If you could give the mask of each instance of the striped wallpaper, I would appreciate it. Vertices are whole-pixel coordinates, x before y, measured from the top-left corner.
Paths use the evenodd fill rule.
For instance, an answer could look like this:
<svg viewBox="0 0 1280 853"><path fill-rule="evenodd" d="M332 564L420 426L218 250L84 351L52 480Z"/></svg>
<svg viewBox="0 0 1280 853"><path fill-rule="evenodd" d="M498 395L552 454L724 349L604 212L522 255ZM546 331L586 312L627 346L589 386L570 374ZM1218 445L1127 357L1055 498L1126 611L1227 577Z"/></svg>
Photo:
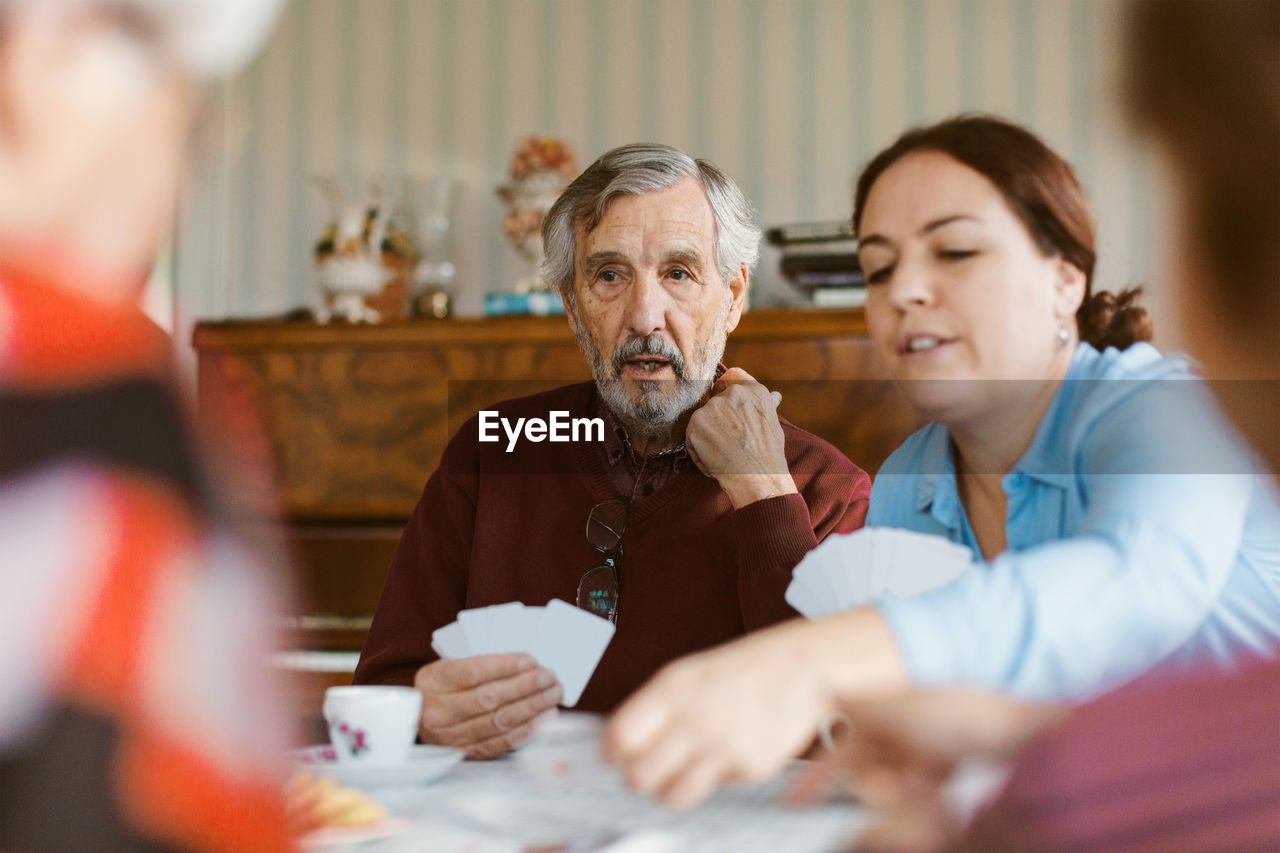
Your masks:
<svg viewBox="0 0 1280 853"><path fill-rule="evenodd" d="M1124 133L1112 96L1119 6L1110 0L291 0L265 52L247 71L212 95L223 120L218 156L205 159L183 213L174 267L179 304L187 315L214 317L273 313L312 300L309 247L322 229L326 209L308 177L325 171L455 176L461 183L454 221L459 313L477 313L485 290L503 288L525 272L524 263L500 236L501 206L494 193L516 141L532 132L560 136L576 147L582 166L613 145L643 139L663 141L716 162L740 181L767 225L848 216L852 180L861 163L908 126L966 110L994 111L1031 125L1074 164L1091 196L1100 225L1100 284L1127 285L1157 274L1158 188L1143 154ZM776 254L763 252L753 302L772 305L791 297L776 271ZM1151 290L1157 321L1162 315L1158 283Z"/></svg>

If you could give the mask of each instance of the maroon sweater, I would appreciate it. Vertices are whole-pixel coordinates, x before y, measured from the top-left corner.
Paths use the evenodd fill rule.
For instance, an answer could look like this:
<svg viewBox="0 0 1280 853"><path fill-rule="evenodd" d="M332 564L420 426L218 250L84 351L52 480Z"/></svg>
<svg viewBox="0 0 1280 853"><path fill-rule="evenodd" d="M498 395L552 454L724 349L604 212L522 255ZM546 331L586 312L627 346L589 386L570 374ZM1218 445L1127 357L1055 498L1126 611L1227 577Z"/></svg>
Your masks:
<svg viewBox="0 0 1280 853"><path fill-rule="evenodd" d="M652 494L632 501L623 542L625 562L616 633L577 706L581 710L608 712L666 662L797 614L782 599L796 562L827 534L859 529L866 515L871 479L830 444L783 420L786 458L800 494L761 500L735 511L717 482L689 465ZM601 442L532 443L522 438L510 454L505 441L480 444L475 416L450 441L402 535L354 679L356 683L411 684L417 668L438 658L430 647L432 631L454 620L460 610L512 601L541 606L554 597L574 603L580 576L602 560L585 539L586 516L596 503L614 497ZM551 410L565 410L582 418L598 406L594 383L580 383L497 405L502 417L547 417Z"/></svg>

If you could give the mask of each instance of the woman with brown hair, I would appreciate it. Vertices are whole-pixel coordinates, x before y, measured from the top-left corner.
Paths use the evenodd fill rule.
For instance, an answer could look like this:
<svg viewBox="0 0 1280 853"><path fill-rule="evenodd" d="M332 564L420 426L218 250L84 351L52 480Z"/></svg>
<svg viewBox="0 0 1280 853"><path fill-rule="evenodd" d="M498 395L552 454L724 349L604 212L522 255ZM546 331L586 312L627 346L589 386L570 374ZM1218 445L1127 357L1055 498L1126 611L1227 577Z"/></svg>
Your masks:
<svg viewBox="0 0 1280 853"><path fill-rule="evenodd" d="M889 699L846 706L853 732L828 766L854 769L858 796L887 814L860 842L875 849L995 851L1012 850L1280 850L1280 660L1233 674L1208 673L1123 688L1071 711L1020 703L996 694L956 690L911 691ZM1130 8L1128 93L1133 114L1157 144L1173 188L1179 262L1175 279L1186 338L1233 419L1266 462L1273 477L1280 469L1280 362L1273 339L1280 326L1280 93L1280 5L1268 0L1158 2L1143 0ZM945 815L937 787L957 761L967 757L1014 757L1013 773L997 798L964 831Z"/></svg>
<svg viewBox="0 0 1280 853"><path fill-rule="evenodd" d="M908 599L890 598L816 622L792 622L670 665L618 711L608 731L608 747L636 786L679 804L697 801L719 782L764 776L805 746L826 714L842 702L905 686L964 685L1002 691L1024 699L1060 702L1084 700L1154 668L1165 674L1207 664L1224 668L1270 655L1280 643L1280 517L1272 494L1204 388L1194 377L1186 359L1162 356L1148 344L1151 324L1131 294L1092 294L1093 224L1082 192L1069 166L1029 131L992 117L964 116L908 133L870 162L858 183L853 221L869 289L867 319L874 345L909 402L932 421L889 457L876 479L867 523L939 535L971 548L980 564L947 587Z"/></svg>
<svg viewBox="0 0 1280 853"><path fill-rule="evenodd" d="M1074 701L1126 681L1156 664L1166 672L1207 661L1232 662L1268 655L1280 641L1280 516L1203 383L1174 381L1194 376L1186 359L1162 356L1147 343L1152 325L1132 293L1092 293L1093 227L1084 196L1068 165L1029 131L996 118L969 115L906 134L869 164L856 186L854 222L869 290L867 317L873 340L900 389L933 423L911 437L883 466L876 480L868 525L912 528L967 545L987 562L952 585L924 596L878 601L914 685L969 684L1039 700Z"/></svg>

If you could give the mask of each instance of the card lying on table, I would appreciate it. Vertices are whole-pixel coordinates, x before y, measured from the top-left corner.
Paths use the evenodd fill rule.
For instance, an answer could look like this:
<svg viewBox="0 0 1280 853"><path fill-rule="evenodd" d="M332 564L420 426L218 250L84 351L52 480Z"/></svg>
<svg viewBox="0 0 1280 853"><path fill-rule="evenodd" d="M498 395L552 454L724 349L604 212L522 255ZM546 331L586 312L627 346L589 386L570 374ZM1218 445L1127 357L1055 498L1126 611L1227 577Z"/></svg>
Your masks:
<svg viewBox="0 0 1280 853"><path fill-rule="evenodd" d="M515 759L542 789L568 791L587 787L620 789L624 784L620 770L603 762L601 745L604 720L600 715L581 712L567 711L553 715L544 715L537 720L532 736L515 751Z"/></svg>
<svg viewBox="0 0 1280 853"><path fill-rule="evenodd" d="M832 535L803 558L793 571L793 579L785 594L786 601L803 615L813 618L864 605L884 596L909 597L947 585L973 566L973 554L969 549L938 536L891 528L866 528L846 535Z"/></svg>
<svg viewBox="0 0 1280 853"><path fill-rule="evenodd" d="M558 599L552 599L545 607L527 606L517 602L461 611L456 621L433 632L432 647L442 658L451 659L485 654L528 653L541 665L553 671L564 691L563 707L575 707L613 635L616 626L607 620Z"/></svg>

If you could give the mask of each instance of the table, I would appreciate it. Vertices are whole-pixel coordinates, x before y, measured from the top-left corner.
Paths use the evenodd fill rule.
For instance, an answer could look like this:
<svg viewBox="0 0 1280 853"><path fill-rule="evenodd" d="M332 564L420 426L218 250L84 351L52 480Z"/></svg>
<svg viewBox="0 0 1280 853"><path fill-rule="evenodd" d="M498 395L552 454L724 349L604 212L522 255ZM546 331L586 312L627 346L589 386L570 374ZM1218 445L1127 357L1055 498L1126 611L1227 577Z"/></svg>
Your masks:
<svg viewBox="0 0 1280 853"><path fill-rule="evenodd" d="M788 804L787 795L809 762L792 761L774 778L753 786L721 790L693 811L677 812L627 789L618 770L601 762L598 749L605 719L593 714L562 712L544 719L528 742L499 760L457 763L445 776L418 786L378 787L368 790L405 827L396 835L345 849L385 853L428 850L438 853L752 853L825 853L847 850L874 819L873 812L844 799L803 807ZM971 760L963 762L942 789L943 804L961 826L1002 787L1010 769L1004 763Z"/></svg>
<svg viewBox="0 0 1280 853"><path fill-rule="evenodd" d="M845 800L808 807L789 806L786 795L806 764L796 760L772 780L750 787L721 790L696 809L680 813L627 789L618 770L599 759L604 718L593 714L563 712L543 718L532 737L514 752L494 761L468 761L455 765L445 776L419 786L369 787L368 793L409 826L397 835L359 847L360 851L436 851L443 853L521 853L525 851L608 851L612 853L819 853L845 849L870 818L868 812Z"/></svg>
<svg viewBox="0 0 1280 853"><path fill-rule="evenodd" d="M626 789L619 777L597 779L590 784L567 788L549 785L535 777L517 754L487 762L463 762L442 778L420 787L384 788L371 791L371 796L388 807L392 814L410 818L410 826L398 835L346 849L383 853L430 850L434 853L521 853L525 851L563 850L567 853L754 853L823 853L846 849L870 819L870 812L851 803L827 803L809 808L788 807L783 796L803 764L796 762L776 778L758 786L721 791L697 809L681 814Z"/></svg>

